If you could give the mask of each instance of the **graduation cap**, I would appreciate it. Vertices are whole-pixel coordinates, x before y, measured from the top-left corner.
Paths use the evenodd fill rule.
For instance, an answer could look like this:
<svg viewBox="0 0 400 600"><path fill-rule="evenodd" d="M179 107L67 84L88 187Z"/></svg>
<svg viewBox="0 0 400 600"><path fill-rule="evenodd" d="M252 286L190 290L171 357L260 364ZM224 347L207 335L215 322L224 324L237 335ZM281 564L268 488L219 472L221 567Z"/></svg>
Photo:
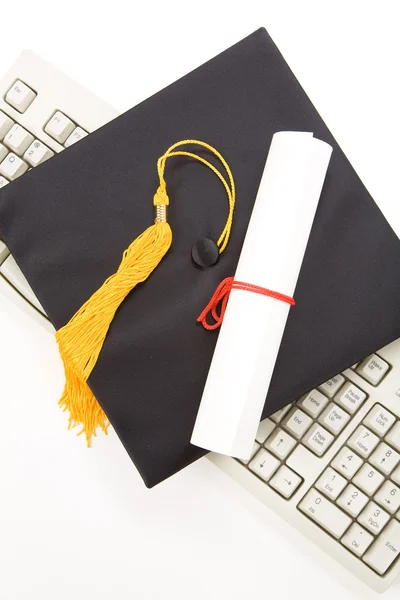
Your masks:
<svg viewBox="0 0 400 600"><path fill-rule="evenodd" d="M260 29L212 60L0 191L0 232L56 329L61 329L119 267L122 253L153 221L152 201L158 183L156 161L173 142L182 139L203 139L221 152L234 173L237 199L229 246L216 263L205 266L193 259L192 247L201 248L205 239L217 240L227 217L225 190L215 182L215 175L201 163L186 156L165 166L169 197L174 199L168 220L174 233L173 244L149 277L126 296L116 312L88 383L149 488L201 457L205 451L189 443L218 333L205 330L195 321L220 282L234 273L273 133L280 130L309 131L333 146L334 150L295 293L297 306L289 316L263 415L268 416L353 363L400 336L400 244L395 235L264 29Z"/></svg>

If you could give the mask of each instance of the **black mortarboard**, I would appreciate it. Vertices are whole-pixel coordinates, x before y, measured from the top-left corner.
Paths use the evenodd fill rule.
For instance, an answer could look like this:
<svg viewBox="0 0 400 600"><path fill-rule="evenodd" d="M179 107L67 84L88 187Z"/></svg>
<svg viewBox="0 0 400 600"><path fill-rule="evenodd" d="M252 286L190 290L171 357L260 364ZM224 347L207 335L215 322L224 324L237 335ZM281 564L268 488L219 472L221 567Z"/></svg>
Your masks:
<svg viewBox="0 0 400 600"><path fill-rule="evenodd" d="M167 167L168 187L171 200L170 221L174 234L173 247L147 281L135 289L121 305L111 325L106 341L89 383L148 487L156 484L205 454L189 442L218 333L205 331L195 320L223 278L233 276L273 133L280 130L310 131L334 147L333 154L295 293L296 304L289 317L264 412L265 417L373 351L400 336L400 243L264 29L260 29L223 53L0 191L0 232L56 328L61 327L118 266L123 250L151 223L153 216L151 200L157 185L156 160L176 140L191 138L204 140L219 149L230 164L236 181L237 199L230 245L215 265L203 269L196 266L191 255L193 244L204 238L216 239L226 220L226 197L208 169L193 160L177 161Z"/></svg>

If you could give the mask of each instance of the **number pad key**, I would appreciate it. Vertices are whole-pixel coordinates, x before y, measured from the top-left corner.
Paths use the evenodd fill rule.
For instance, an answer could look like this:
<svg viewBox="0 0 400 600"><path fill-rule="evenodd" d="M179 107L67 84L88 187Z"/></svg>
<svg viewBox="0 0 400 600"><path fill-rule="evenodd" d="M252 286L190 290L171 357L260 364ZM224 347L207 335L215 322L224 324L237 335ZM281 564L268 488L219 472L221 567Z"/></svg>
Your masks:
<svg viewBox="0 0 400 600"><path fill-rule="evenodd" d="M353 484L349 484L347 487L338 499L337 504L345 510L349 514L354 517L357 517L361 511L366 505L368 502L368 497L362 492L356 488Z"/></svg>
<svg viewBox="0 0 400 600"><path fill-rule="evenodd" d="M287 499L289 499L295 492L298 488L302 481L301 477L300 477L287 466L283 465L275 474L272 478L269 483L271 487L272 487Z"/></svg>
<svg viewBox="0 0 400 600"><path fill-rule="evenodd" d="M24 113L36 97L37 94L29 87L26 84L19 80L17 80L7 93L5 100L9 104L21 113Z"/></svg>
<svg viewBox="0 0 400 600"><path fill-rule="evenodd" d="M312 417L317 418L329 401L327 397L323 394L317 390L313 390L308 394L301 398L298 403L299 407Z"/></svg>
<svg viewBox="0 0 400 600"><path fill-rule="evenodd" d="M325 410L321 416L320 419L321 424L333 434L338 435L347 423L350 418L349 414L332 402Z"/></svg>
<svg viewBox="0 0 400 600"><path fill-rule="evenodd" d="M299 440L306 432L312 424L312 419L301 410L295 408L289 415L286 419L284 423L284 427L293 435Z"/></svg>
<svg viewBox="0 0 400 600"><path fill-rule="evenodd" d="M30 166L35 167L44 162L50 158L54 156L54 152L38 140L35 140L29 147L26 151L23 158L28 162Z"/></svg>
<svg viewBox="0 0 400 600"><path fill-rule="evenodd" d="M347 532L342 539L342 544L346 546L350 550L360 558L366 551L374 540L374 537L358 524L354 523Z"/></svg>
<svg viewBox="0 0 400 600"><path fill-rule="evenodd" d="M394 484L387 480L379 490L374 499L378 503L388 511L392 514L396 513L400 506L400 489Z"/></svg>
<svg viewBox="0 0 400 600"><path fill-rule="evenodd" d="M349 447L357 451L359 454L365 458L367 458L376 447L379 442L379 438L365 427L361 425L357 429L350 438L347 443L348 443Z"/></svg>
<svg viewBox="0 0 400 600"><path fill-rule="evenodd" d="M364 420L364 424L370 429L376 433L381 436L385 436L396 420L395 416L380 405L378 404L373 407Z"/></svg>
<svg viewBox="0 0 400 600"><path fill-rule="evenodd" d="M366 399L366 393L352 383L348 381L340 390L336 395L334 399L341 406L351 414L354 414L360 407Z"/></svg>
<svg viewBox="0 0 400 600"><path fill-rule="evenodd" d="M4 144L8 146L12 151L19 155L22 155L33 141L34 137L27 131L19 125L15 123L4 139Z"/></svg>
<svg viewBox="0 0 400 600"><path fill-rule="evenodd" d="M314 489L311 489L299 504L299 509L307 515L311 519L317 523L326 530L333 536L338 539L342 536L351 523L351 518L322 495Z"/></svg>
<svg viewBox="0 0 400 600"><path fill-rule="evenodd" d="M400 421L398 421L390 430L385 439L392 446L397 450L400 451Z"/></svg>
<svg viewBox="0 0 400 600"><path fill-rule="evenodd" d="M329 466L325 471L320 477L315 484L317 489L322 492L332 500L335 500L347 485L347 480L342 476L337 473Z"/></svg>
<svg viewBox="0 0 400 600"><path fill-rule="evenodd" d="M398 466L395 471L391 474L391 478L393 481L399 485L400 485L400 466Z"/></svg>
<svg viewBox="0 0 400 600"><path fill-rule="evenodd" d="M359 522L375 535L380 533L390 519L390 515L384 510L374 502L370 502L358 518Z"/></svg>
<svg viewBox="0 0 400 600"><path fill-rule="evenodd" d="M368 564L377 572L382 575L386 572L400 553L400 523L393 520L365 554L364 561Z"/></svg>
<svg viewBox="0 0 400 600"><path fill-rule="evenodd" d="M362 467L357 473L354 478L353 481L360 489L370 496L372 496L381 485L383 483L384 479L383 475L376 469L367 463L362 466Z"/></svg>
<svg viewBox="0 0 400 600"><path fill-rule="evenodd" d="M0 165L0 174L9 180L13 181L14 180L23 174L28 170L28 165L17 156L13 153L9 153L7 157L3 161Z"/></svg>
<svg viewBox="0 0 400 600"><path fill-rule="evenodd" d="M356 473L359 469L363 463L362 459L354 452L348 448L344 446L332 462L332 467L338 472L348 479L351 479Z"/></svg>
<svg viewBox="0 0 400 600"><path fill-rule="evenodd" d="M386 475L390 474L398 464L400 461L400 454L391 448L385 443L381 443L370 458L371 464L377 467L380 471Z"/></svg>
<svg viewBox="0 0 400 600"><path fill-rule="evenodd" d="M321 426L317 424L314 424L303 439L304 445L308 448L315 454L320 457L327 451L329 447L332 443L334 439L333 435Z"/></svg>

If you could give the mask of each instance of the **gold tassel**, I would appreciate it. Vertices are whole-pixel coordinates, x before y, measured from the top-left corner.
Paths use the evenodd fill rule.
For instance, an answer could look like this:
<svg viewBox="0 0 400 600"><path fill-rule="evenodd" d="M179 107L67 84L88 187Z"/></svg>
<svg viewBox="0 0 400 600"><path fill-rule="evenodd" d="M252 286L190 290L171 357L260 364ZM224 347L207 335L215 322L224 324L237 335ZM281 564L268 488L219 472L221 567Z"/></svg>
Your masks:
<svg viewBox="0 0 400 600"><path fill-rule="evenodd" d="M222 253L228 242L231 227L235 196L233 179L230 169L220 154L208 144L194 140L185 140L170 147L157 163L160 185L154 197L156 212L155 223L134 240L124 254L117 272L109 277L104 283L75 314L68 323L55 333L64 367L66 380L64 390L59 402L62 409L69 411L69 428L81 424L82 428L78 435L85 434L88 448L98 426L106 433L109 421L86 383L96 364L111 323L118 308L128 294L140 283L144 282L158 265L171 246L172 240L172 232L167 220L167 209L169 202L164 178L165 162L171 156L184 155L197 159L216 173L227 191L230 209L227 223L217 243ZM172 152L177 146L188 143L201 145L215 154L221 161L227 171L230 185L216 168L202 157L188 152Z"/></svg>

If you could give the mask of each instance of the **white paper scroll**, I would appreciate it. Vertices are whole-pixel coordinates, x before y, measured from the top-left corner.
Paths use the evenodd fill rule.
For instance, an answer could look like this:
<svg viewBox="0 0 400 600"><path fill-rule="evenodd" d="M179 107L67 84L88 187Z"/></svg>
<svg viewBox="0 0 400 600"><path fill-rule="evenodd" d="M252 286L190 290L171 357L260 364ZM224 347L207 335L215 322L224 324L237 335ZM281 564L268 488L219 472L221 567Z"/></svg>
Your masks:
<svg viewBox="0 0 400 600"><path fill-rule="evenodd" d="M281 301L252 292L232 289L208 375L191 440L192 444L216 452L244 459L250 457L289 311L297 309ZM333 147L305 132L279 132L274 135L234 279L260 286L289 296L293 296Z"/></svg>

